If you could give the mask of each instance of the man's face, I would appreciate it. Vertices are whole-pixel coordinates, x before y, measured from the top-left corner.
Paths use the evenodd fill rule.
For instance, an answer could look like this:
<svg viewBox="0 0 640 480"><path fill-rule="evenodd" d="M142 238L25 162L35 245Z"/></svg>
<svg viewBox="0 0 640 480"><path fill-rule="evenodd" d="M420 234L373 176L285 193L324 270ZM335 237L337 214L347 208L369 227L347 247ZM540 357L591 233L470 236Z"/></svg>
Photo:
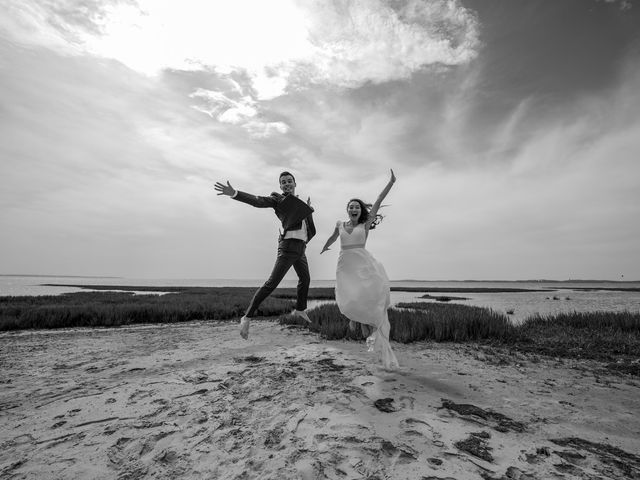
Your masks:
<svg viewBox="0 0 640 480"><path fill-rule="evenodd" d="M295 181L293 177L289 175L285 175L281 177L280 177L279 181L281 190L285 193L291 194L295 194L295 189L296 185Z"/></svg>

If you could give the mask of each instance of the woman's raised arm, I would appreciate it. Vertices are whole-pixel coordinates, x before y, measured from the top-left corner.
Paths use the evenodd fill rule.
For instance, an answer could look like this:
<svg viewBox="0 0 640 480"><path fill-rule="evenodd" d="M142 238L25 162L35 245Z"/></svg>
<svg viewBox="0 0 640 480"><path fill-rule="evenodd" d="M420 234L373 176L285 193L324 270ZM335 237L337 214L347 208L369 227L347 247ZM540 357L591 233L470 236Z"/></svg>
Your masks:
<svg viewBox="0 0 640 480"><path fill-rule="evenodd" d="M395 183L396 179L395 175L392 169L390 169L390 177L389 181L382 191L379 195L376 201L373 205L369 213L369 218L367 222L367 226L370 227L371 223L375 220L375 217L380 206L382 202L389 192L394 183Z"/></svg>

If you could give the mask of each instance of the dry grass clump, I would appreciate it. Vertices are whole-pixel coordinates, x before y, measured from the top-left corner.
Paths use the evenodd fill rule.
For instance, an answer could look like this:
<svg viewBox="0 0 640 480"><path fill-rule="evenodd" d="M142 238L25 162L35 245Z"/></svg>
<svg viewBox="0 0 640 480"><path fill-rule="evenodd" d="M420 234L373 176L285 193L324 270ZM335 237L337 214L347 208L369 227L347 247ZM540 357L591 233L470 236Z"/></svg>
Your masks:
<svg viewBox="0 0 640 480"><path fill-rule="evenodd" d="M506 316L484 308L458 305L426 304L420 303L416 305L427 305L431 307L423 310L401 309L389 309L389 320L391 325L390 338L395 341L406 343L422 340L447 341L462 341L503 338L511 335L513 327ZM308 328L328 339L363 339L364 335L360 329L351 332L348 327L349 321L339 310L336 304L325 304L308 312L312 323ZM280 317L281 324L303 325L305 321L289 316Z"/></svg>
<svg viewBox="0 0 640 480"><path fill-rule="evenodd" d="M82 292L53 296L9 297L0 297L0 330L9 330L43 328L96 327L110 327L142 323L161 323L182 322L194 320L221 320L238 318L243 314L255 292L255 288L199 288L163 295L136 295L126 292ZM256 315L269 316L279 315L292 310L294 303L288 299L268 298L262 304Z"/></svg>
<svg viewBox="0 0 640 480"><path fill-rule="evenodd" d="M442 304L422 302L413 304L401 304L389 310L389 318L391 326L390 339L402 343L427 340L439 342L486 342L509 349L558 357L587 358L610 362L611 369L640 375L640 313L614 312L564 313L545 317L537 316L531 317L519 325L513 325L506 315L486 308L454 304ZM342 315L336 304L325 304L308 313L312 321L309 329L328 339L343 339L362 340L365 336L361 330L349 331L348 319ZM305 326L305 322L295 317L285 316L280 318L281 323Z"/></svg>
<svg viewBox="0 0 640 480"><path fill-rule="evenodd" d="M620 355L633 356L640 359L640 313L624 312L580 312L564 313L548 316L534 316L527 319L518 327L515 340L523 350L534 350L551 355L593 358L604 360L611 360Z"/></svg>

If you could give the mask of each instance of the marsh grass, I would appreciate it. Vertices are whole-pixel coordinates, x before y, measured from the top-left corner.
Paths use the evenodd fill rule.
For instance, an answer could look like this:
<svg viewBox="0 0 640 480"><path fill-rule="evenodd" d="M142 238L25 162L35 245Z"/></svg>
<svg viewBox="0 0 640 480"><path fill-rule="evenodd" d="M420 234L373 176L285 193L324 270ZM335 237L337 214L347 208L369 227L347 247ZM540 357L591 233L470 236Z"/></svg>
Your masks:
<svg viewBox="0 0 640 480"><path fill-rule="evenodd" d="M324 287L317 287L309 290L308 298L315 300L335 300L335 292L334 288ZM277 298L288 299L295 300L297 296L296 288L277 288L272 295L272 297Z"/></svg>
<svg viewBox="0 0 640 480"><path fill-rule="evenodd" d="M389 310L391 340L403 343L426 340L440 342L479 342L558 357L591 358L623 365L623 370L640 374L640 313L616 312L563 313L550 316L533 316L518 325L513 325L507 316L487 308L455 304L418 302L400 304ZM243 314L256 289L248 287L150 287L159 292L173 292L162 295L135 295L131 292L91 291L53 296L0 297L0 330L44 328L95 327L102 326L113 327L138 323L165 323L195 320L218 320L237 319ZM366 334L359 328L351 332L348 327L350 321L340 313L335 303L318 306L308 313L312 322L309 329L327 339L363 340ZM294 308L295 289L277 289L258 309L257 316L279 316L280 323L308 327L305 321L287 314ZM333 299L333 289L329 288L310 289L309 299ZM148 288L120 286L119 290L139 291Z"/></svg>
<svg viewBox="0 0 640 480"><path fill-rule="evenodd" d="M565 313L546 317L537 316L531 317L518 325L512 324L506 315L486 308L454 304L443 304L422 302L413 304L401 304L389 310L389 318L391 326L390 339L402 343L418 341L453 342L476 342L514 350L565 358L588 358L612 363L606 368L640 375L640 313L618 312ZM348 329L348 319L342 315L336 304L327 304L312 310L309 314L312 323L308 328L328 339L364 340L365 336L359 328L353 332ZM305 323L294 317L284 316L279 319L281 323L301 325Z"/></svg>
<svg viewBox="0 0 640 480"><path fill-rule="evenodd" d="M604 360L612 360L621 355L640 358L640 314L629 312L575 312L571 313L563 313L551 316L532 316L516 328L517 334L514 340L522 350L533 350L550 355L594 358Z"/></svg>
<svg viewBox="0 0 640 480"><path fill-rule="evenodd" d="M507 317L488 309L458 305L416 303L420 308L415 310L406 308L407 304L399 304L406 307L399 309L391 308L388 313L390 324L390 339L402 343L407 343L423 340L431 340L441 342L450 341L457 342L488 339L501 339L513 334L513 327ZM312 321L309 329L328 339L343 339L361 340L366 337L360 328L350 332L348 327L349 321L339 310L336 304L326 304L311 310L308 315ZM288 315L278 319L283 324L303 325L303 321ZM429 304L428 308L421 307Z"/></svg>
<svg viewBox="0 0 640 480"><path fill-rule="evenodd" d="M451 341L458 342L483 340L487 339L504 340L513 336L514 328L509 319L505 315L487 308L453 304L440 304L424 302L401 303L396 306L402 310L394 309L389 310L389 318L391 325L391 338L402 343L407 343L418 340L433 340L438 342Z"/></svg>
<svg viewBox="0 0 640 480"><path fill-rule="evenodd" d="M360 340L364 338L360 332L351 332L348 327L349 321L345 316L341 314L338 308L335 304L325 304L317 307L309 311L308 314L311 320L311 325L299 318L291 315L281 316L278 320L281 325L289 325L308 326L309 330L320 335L322 337L329 340L341 339Z"/></svg>
<svg viewBox="0 0 640 480"><path fill-rule="evenodd" d="M94 327L101 326L111 327L141 323L160 323L183 322L193 320L223 320L241 317L247 307L256 289L241 287L230 287L226 288L202 288L182 289L178 292L161 295L136 295L125 292L82 292L53 296L0 297L0 330L43 328ZM290 300L271 297L264 301L257 312L257 316L273 316L280 315L291 310L295 304ZM129 287L139 291L141 287Z"/></svg>

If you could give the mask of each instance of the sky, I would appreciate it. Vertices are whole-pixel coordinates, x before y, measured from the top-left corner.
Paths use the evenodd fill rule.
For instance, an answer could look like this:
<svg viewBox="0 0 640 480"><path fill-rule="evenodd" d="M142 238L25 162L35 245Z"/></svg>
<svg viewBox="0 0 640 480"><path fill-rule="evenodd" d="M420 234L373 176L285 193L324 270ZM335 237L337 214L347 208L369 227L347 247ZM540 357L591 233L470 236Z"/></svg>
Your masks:
<svg viewBox="0 0 640 480"><path fill-rule="evenodd" d="M398 180L384 202L384 221L370 235L367 246L393 280L640 279L640 1L628 0L247 0L220 1L196 0L0 0L0 274L98 275L134 278L201 278L266 279L274 263L279 225L275 214L215 194L216 180L258 196L278 191L278 174L285 169L295 174L299 196L311 198L318 235L306 246L312 279L334 279L339 247L318 254L353 196L373 203L394 170Z"/></svg>

